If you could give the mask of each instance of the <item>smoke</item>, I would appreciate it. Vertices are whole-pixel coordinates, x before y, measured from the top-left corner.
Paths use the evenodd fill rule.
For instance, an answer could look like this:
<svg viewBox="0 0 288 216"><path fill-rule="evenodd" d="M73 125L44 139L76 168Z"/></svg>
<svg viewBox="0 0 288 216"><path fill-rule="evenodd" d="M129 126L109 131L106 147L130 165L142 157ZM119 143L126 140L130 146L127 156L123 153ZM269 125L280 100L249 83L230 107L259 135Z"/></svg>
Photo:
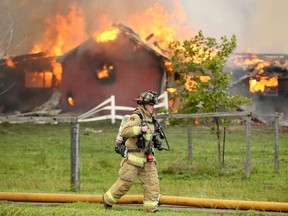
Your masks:
<svg viewBox="0 0 288 216"><path fill-rule="evenodd" d="M255 49L259 49L263 48L269 52L275 52L287 54L288 50L288 37L287 39L288 31L287 25L288 15L287 11L288 5L288 1L284 0L279 0L275 1L271 0L265 0L264 2L260 1L257 6L258 10L256 10L252 24L253 29L252 29L251 39L254 43Z"/></svg>
<svg viewBox="0 0 288 216"><path fill-rule="evenodd" d="M201 30L204 31L205 35L219 38L225 35L230 37L233 33L237 38L237 45L238 51L242 52L249 51L255 53L280 53L287 54L288 50L287 35L288 31L287 26L288 15L287 11L288 5L288 1L284 0L239 0L235 1L227 0L219 0L215 1L205 0L184 0L183 4L190 23L197 31Z"/></svg>
<svg viewBox="0 0 288 216"><path fill-rule="evenodd" d="M73 24L73 31L80 36L80 40L85 40L95 32L101 31L113 23L122 23L128 25L136 32L141 31L141 27L145 23L151 22L150 34L156 31L152 27L152 24L161 29L165 24L176 32L163 31L168 40L172 36L176 39L188 39L200 30L202 30L205 36L214 37L218 39L223 36L231 37L233 33L237 36L238 51L249 51L259 53L287 53L288 49L286 21L288 17L286 10L288 7L288 1L284 0L239 0L235 1L227 0L219 0L215 1L207 0L119 0L60 0L2 0L0 4L0 12L4 18L10 12L14 18L17 24L17 30L14 36L16 42L28 35L28 38L23 45L11 54L25 54L31 51L35 43L43 41L47 25L46 18L53 16L67 16L70 10L69 5L74 2L82 9L78 12L83 14L83 19L76 28ZM7 23L2 20L0 24L1 29L7 28ZM161 15L161 19L152 16L152 13ZM53 28L53 23L51 24L50 28Z"/></svg>
<svg viewBox="0 0 288 216"><path fill-rule="evenodd" d="M153 18L146 16L143 12L148 10L154 7L163 7L161 1L147 0L133 0L129 1L123 0L112 1L106 0L101 0L97 1L93 0L63 0L59 1L55 0L5 0L0 3L0 12L5 16L9 13L11 14L17 24L17 30L13 36L15 43L28 35L28 40L12 54L25 54L31 51L35 44L43 42L45 37L47 37L47 27L55 31L54 35L50 33L50 37L56 37L56 31L58 31L56 23L46 21L50 17L57 17L61 22L61 17L69 17L71 12L71 4L75 3L79 11L75 11L78 15L82 15L81 21L79 17L77 23L71 24L68 19L67 23L71 37L79 37L79 43L80 43L92 36L94 32L99 32L110 26L114 23L118 23L120 22L129 26L137 32L141 26L141 21L147 23ZM9 23L1 23L1 29L5 28L9 28ZM142 21L137 15L143 13ZM166 13L165 9L161 12ZM171 11L174 7L170 7ZM70 47L71 49L75 47Z"/></svg>

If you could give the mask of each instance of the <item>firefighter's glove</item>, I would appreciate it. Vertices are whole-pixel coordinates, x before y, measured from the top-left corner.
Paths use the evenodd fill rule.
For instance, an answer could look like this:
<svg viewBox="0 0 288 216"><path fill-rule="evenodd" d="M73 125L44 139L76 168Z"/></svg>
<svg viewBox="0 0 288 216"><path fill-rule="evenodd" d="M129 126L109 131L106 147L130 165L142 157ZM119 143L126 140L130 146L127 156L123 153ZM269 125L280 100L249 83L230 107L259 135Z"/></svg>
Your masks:
<svg viewBox="0 0 288 216"><path fill-rule="evenodd" d="M156 148L160 151L163 150L162 142L159 136L157 135L158 136L154 136L153 139L154 148Z"/></svg>
<svg viewBox="0 0 288 216"><path fill-rule="evenodd" d="M128 149L125 145L121 144L117 144L116 148L115 146L115 151L123 157L125 157L123 158L127 157Z"/></svg>

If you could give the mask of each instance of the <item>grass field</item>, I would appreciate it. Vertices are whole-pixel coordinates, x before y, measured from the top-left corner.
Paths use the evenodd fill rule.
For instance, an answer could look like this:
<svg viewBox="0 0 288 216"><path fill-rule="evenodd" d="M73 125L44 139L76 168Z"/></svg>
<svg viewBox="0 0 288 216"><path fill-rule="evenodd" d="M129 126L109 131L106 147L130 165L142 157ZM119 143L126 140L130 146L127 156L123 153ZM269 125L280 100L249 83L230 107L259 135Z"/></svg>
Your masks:
<svg viewBox="0 0 288 216"><path fill-rule="evenodd" d="M187 127L173 127L164 128L171 148L170 152L164 151L156 152L157 163L160 179L162 195L202 198L279 202L288 202L288 135L286 131L280 131L280 174L274 172L274 140L273 130L261 128L257 128L252 132L251 151L251 174L248 179L245 175L245 154L246 144L245 129L240 126L228 128L226 137L225 156L225 166L218 167L216 137L207 127L193 127L193 161L190 165L187 158ZM116 180L121 157L114 152L114 141L118 129L119 121L114 126L108 121L93 123L81 123L80 128L80 156L81 184L79 192L71 190L70 183L70 125L66 123L56 124L12 124L4 123L0 124L0 161L1 165L0 180L0 191L5 192L68 193L95 194L103 194ZM47 206L23 205L0 202L0 212L9 212L13 215L21 215L16 212L23 212L27 215L47 215L51 212L55 215L142 215L142 207L127 207L117 206L113 213L104 211L101 204L77 203L58 206ZM142 194L142 190L138 180L127 194ZM164 215L173 215L192 214L191 212L166 210ZM249 215L265 214L252 211L242 213L237 214ZM198 211L197 214L207 214Z"/></svg>

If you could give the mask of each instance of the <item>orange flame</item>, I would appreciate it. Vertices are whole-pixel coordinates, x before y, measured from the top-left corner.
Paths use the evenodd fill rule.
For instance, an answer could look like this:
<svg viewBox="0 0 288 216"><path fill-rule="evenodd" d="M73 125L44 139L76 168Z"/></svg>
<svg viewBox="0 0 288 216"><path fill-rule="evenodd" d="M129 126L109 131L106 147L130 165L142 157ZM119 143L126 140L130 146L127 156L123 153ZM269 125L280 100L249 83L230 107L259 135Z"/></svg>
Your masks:
<svg viewBox="0 0 288 216"><path fill-rule="evenodd" d="M186 81L185 86L187 90L192 91L196 88L197 82L191 79L191 76L186 76ZM201 82L207 82L211 79L210 76L201 76L197 77L199 78Z"/></svg>
<svg viewBox="0 0 288 216"><path fill-rule="evenodd" d="M75 105L74 101L72 97L68 97L67 100L68 104L71 106L75 106Z"/></svg>
<svg viewBox="0 0 288 216"><path fill-rule="evenodd" d="M254 54L253 54L251 58L242 60L236 58L234 61L235 65L241 66L245 65L246 66L254 66L254 70L260 71L258 73L260 74L264 72L264 68L272 64L271 62L263 60L263 59L258 58L258 56Z"/></svg>
<svg viewBox="0 0 288 216"><path fill-rule="evenodd" d="M254 93L259 92L265 92L268 88L268 90L273 87L277 87L278 85L278 78L276 77L268 78L270 77L260 76L262 77L259 76L255 79L251 78L249 81L250 87L250 92Z"/></svg>
<svg viewBox="0 0 288 216"><path fill-rule="evenodd" d="M258 63L258 64L255 68L255 70L258 70L260 75L262 73L264 72L264 68L272 64L271 63L271 62L264 61L260 63Z"/></svg>
<svg viewBox="0 0 288 216"><path fill-rule="evenodd" d="M164 62L165 66L167 72L172 72L173 70L172 62L170 61L166 61Z"/></svg>
<svg viewBox="0 0 288 216"><path fill-rule="evenodd" d="M169 16L172 14L168 14L164 7L158 3L155 3L153 6L144 11L136 13L129 18L128 22L131 26L135 26L135 29L141 38L145 38L152 33L153 33L153 37L151 40L153 48L160 52L162 51L157 47L153 45L153 41L157 41L158 43L161 47L162 48L166 50L168 49L168 45L171 41L175 40L175 28L169 27L168 23L169 21Z"/></svg>
<svg viewBox="0 0 288 216"><path fill-rule="evenodd" d="M175 93L177 89L175 88L167 88L166 91L172 94L173 93Z"/></svg>
<svg viewBox="0 0 288 216"><path fill-rule="evenodd" d="M68 6L70 11L65 15L60 14L46 18L43 23L45 27L43 40L35 43L30 53L46 52L48 56L60 56L82 43L89 38L87 31L90 27L86 25L84 10L76 3L70 3ZM171 20L171 14L166 11L165 7L161 6L159 2L150 7L142 12L136 11L138 12L129 16L124 20L126 25L131 27L142 39L147 37L149 35L153 34L153 38L149 41L150 45L157 49L157 47L154 42L157 42L161 48L158 52L163 52L163 49L168 50L168 46L170 42L175 40L176 31L175 30L176 25L180 24L184 21L183 10L178 3L173 12L173 20ZM102 42L115 40L119 36L120 31L117 27L111 28L100 33L94 31L93 38L98 42ZM56 78L57 83L61 83L62 76L60 63L52 62L53 69L53 73ZM104 25L114 23L107 15L101 15L101 20L97 23L101 24L98 29L103 29Z"/></svg>
<svg viewBox="0 0 288 216"><path fill-rule="evenodd" d="M47 27L45 30L45 36L43 41L36 43L30 53L46 52L48 56L60 56L74 47L78 45L88 38L87 34L85 33L85 29L86 23L84 17L84 13L82 9L75 3L69 3L69 12L66 16L58 15L46 18L44 21ZM59 84L62 77L61 72L62 74L61 64L54 60L51 64L53 68L53 73Z"/></svg>
<svg viewBox="0 0 288 216"><path fill-rule="evenodd" d="M7 58L6 61L7 67L14 68L15 68L15 65L12 59L11 58Z"/></svg>
<svg viewBox="0 0 288 216"><path fill-rule="evenodd" d="M200 76L199 78L201 82L207 82L211 79L210 76Z"/></svg>
<svg viewBox="0 0 288 216"><path fill-rule="evenodd" d="M112 41L116 39L120 32L119 28L115 27L111 27L109 28L103 32L100 33L96 32L93 34L94 39L98 42L103 42Z"/></svg>
<svg viewBox="0 0 288 216"><path fill-rule="evenodd" d="M62 65L56 62L56 60L53 60L51 64L52 64L53 68L53 73L56 79L56 81L59 83L56 83L56 87L58 84L60 85L62 78Z"/></svg>
<svg viewBox="0 0 288 216"><path fill-rule="evenodd" d="M103 69L99 70L97 70L97 77L100 79L108 78L111 70L113 69L113 66L111 65L107 67L106 63L103 67Z"/></svg>
<svg viewBox="0 0 288 216"><path fill-rule="evenodd" d="M70 50L71 48L76 46L81 43L88 38L87 34L85 32L85 27L86 23L84 17L84 13L82 9L75 3L69 3L69 12L66 17L58 14L58 15L52 17L48 17L45 21L47 27L45 30L45 36L44 41L36 44L35 45L31 52L34 53L46 51L49 56L59 56Z"/></svg>
<svg viewBox="0 0 288 216"><path fill-rule="evenodd" d="M30 88L51 88L52 86L52 76L53 78L52 72L48 71L44 71L42 72L26 72L25 75L25 87Z"/></svg>
<svg viewBox="0 0 288 216"><path fill-rule="evenodd" d="M242 60L242 62L238 60L234 62L240 66L240 65L253 66L253 73L257 72L257 73L256 77L251 77L249 80L249 91L253 93L262 92L262 93L271 91L277 87L278 85L278 77L269 77L264 75L265 69L265 68L270 66L273 62L263 60L263 59L258 58L258 56L254 54L253 54L251 58Z"/></svg>

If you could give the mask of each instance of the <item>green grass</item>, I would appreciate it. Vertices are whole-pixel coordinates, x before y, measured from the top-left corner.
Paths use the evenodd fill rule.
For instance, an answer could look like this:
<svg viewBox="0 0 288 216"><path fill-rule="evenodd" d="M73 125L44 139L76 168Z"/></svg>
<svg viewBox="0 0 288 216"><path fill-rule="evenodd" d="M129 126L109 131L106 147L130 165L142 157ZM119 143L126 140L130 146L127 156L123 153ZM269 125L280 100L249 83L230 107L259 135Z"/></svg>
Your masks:
<svg viewBox="0 0 288 216"><path fill-rule="evenodd" d="M217 145L215 134L212 134L208 128L198 126L193 127L193 161L190 165L187 158L187 127L174 127L164 128L172 151L156 151L157 164L160 178L161 194L169 196L177 196L201 198L281 202L288 202L288 136L287 131L280 131L280 174L274 172L274 138L273 131L259 128L252 130L251 151L251 174L248 179L245 174L245 155L246 146L245 127L239 126L228 128L226 137L225 166L218 167L217 154ZM70 186L70 124L64 123L55 125L49 124L15 124L1 123L0 128L0 191L7 192L66 193L74 193ZM108 121L93 123L80 123L80 154L81 190L76 193L91 194L103 194L116 180L121 157L114 152L114 141L118 130L119 122L113 125ZM0 207L0 212L11 212L11 215L17 215L17 212L37 212L30 215L48 215L51 211L56 215L90 215L94 214L109 215L100 204L78 203L55 206L47 206L23 205L1 202ZM130 211L135 215L142 215L142 208L117 206L112 215L130 215ZM127 194L142 194L142 188L138 180ZM189 211L167 210L165 215L173 215L192 214ZM86 128L98 131L98 133L87 132ZM259 213L251 211L249 215L254 215ZM197 212L201 215L206 213Z"/></svg>
<svg viewBox="0 0 288 216"><path fill-rule="evenodd" d="M143 211L141 206L122 206L118 205L114 206L112 211L104 210L102 205L97 203L76 203L56 205L38 205L26 203L24 204L5 202L0 202L0 216L13 215L46 216L54 215L59 216L68 216L72 215L83 216L91 215L112 216L143 216L148 214ZM251 215L249 216L271 215L271 213L267 214L264 212L259 212L251 210L247 211L238 211L232 212L221 210L213 210L207 211L199 209L192 209L188 210L180 209L171 209L166 207L161 208L162 212L156 215L174 216L193 215L201 216L212 215L227 215L244 216Z"/></svg>

